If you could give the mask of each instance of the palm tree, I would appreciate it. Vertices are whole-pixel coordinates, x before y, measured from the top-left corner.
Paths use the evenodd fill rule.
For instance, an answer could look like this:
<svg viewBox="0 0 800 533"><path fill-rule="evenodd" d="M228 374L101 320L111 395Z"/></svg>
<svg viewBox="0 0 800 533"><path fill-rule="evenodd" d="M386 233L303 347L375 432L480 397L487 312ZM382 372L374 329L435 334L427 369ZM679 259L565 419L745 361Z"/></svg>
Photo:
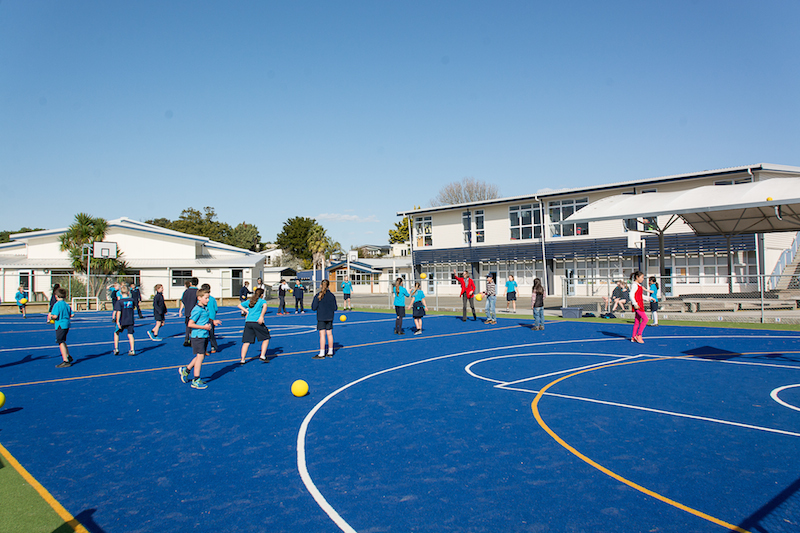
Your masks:
<svg viewBox="0 0 800 533"><path fill-rule="evenodd" d="M308 247L312 254L312 270L316 270L319 264L320 269L324 269L325 265L326 252L328 248L328 243L329 239L324 228L318 224L314 224L309 231L308 242Z"/></svg>
<svg viewBox="0 0 800 533"><path fill-rule="evenodd" d="M91 271L107 275L122 273L127 267L126 261L119 259L122 254L119 250L116 258L92 258L92 247L94 242L98 242L104 239L107 229L107 223L105 219L93 217L85 213L79 213L75 216L75 220L65 233L60 236L60 249L69 253L73 269L77 272L87 272L87 267L91 266ZM87 296L92 293L89 285L91 280L87 280ZM90 247L87 255L85 247ZM92 262L87 262L86 257Z"/></svg>

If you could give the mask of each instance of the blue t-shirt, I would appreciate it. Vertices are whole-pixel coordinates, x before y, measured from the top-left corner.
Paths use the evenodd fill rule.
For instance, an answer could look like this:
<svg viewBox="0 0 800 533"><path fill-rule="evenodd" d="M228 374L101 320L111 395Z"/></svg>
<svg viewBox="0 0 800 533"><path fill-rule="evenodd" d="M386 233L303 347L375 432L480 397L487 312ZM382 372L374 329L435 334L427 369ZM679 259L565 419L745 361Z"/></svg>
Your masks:
<svg viewBox="0 0 800 533"><path fill-rule="evenodd" d="M214 297L209 295L209 300L206 307L210 320L215 320L217 315L218 305Z"/></svg>
<svg viewBox="0 0 800 533"><path fill-rule="evenodd" d="M510 280L505 282L506 291L507 293L516 292L517 287L518 285L516 281Z"/></svg>
<svg viewBox="0 0 800 533"><path fill-rule="evenodd" d="M206 308L198 304L193 307L190 317L190 321L194 321L195 324L202 326L207 325L210 321L209 314ZM192 328L190 336L193 338L205 338L209 337L209 331L204 329Z"/></svg>
<svg viewBox="0 0 800 533"><path fill-rule="evenodd" d="M346 281L342 283L342 292L345 294L350 294L352 291L352 286L351 282L347 281Z"/></svg>
<svg viewBox="0 0 800 533"><path fill-rule="evenodd" d="M393 288L391 293L395 294L394 301L394 306L396 307L401 306L405 306L405 298L410 296L406 288L401 286L397 291Z"/></svg>
<svg viewBox="0 0 800 533"><path fill-rule="evenodd" d="M68 304L63 300L58 300L53 306L51 314L55 316L55 329L69 329L70 325L70 316L72 315L72 311Z"/></svg>
<svg viewBox="0 0 800 533"><path fill-rule="evenodd" d="M265 300L260 298L253 307L249 307L249 299L241 304L247 311L246 322L257 322L261 316L261 310L268 304Z"/></svg>
<svg viewBox="0 0 800 533"><path fill-rule="evenodd" d="M657 285L654 283L650 285L650 289L651 293L650 295L652 299L656 302L658 302L658 289Z"/></svg>
<svg viewBox="0 0 800 533"><path fill-rule="evenodd" d="M125 297L117 300L114 305L114 310L118 312L118 322L121 327L134 325L134 310L135 306L133 300L129 297Z"/></svg>
<svg viewBox="0 0 800 533"><path fill-rule="evenodd" d="M15 299L17 303L17 305L21 305L20 300L24 298L27 298L27 291L22 292L18 291L15 296Z"/></svg>
<svg viewBox="0 0 800 533"><path fill-rule="evenodd" d="M425 294L423 290L419 288L414 294L414 301L415 303L420 301L425 298Z"/></svg>

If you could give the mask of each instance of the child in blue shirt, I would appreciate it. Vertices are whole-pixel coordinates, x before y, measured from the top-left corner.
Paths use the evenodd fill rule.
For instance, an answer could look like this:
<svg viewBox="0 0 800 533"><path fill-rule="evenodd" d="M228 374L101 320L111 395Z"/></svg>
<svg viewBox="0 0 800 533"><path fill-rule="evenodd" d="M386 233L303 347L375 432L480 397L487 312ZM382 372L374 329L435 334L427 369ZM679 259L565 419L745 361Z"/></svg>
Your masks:
<svg viewBox="0 0 800 533"><path fill-rule="evenodd" d="M515 280L513 275L509 275L508 280L505 284L506 290L506 298L507 302L506 309L507 313L509 310L509 303L513 308L512 312L516 313L517 287L519 286Z"/></svg>
<svg viewBox="0 0 800 533"><path fill-rule="evenodd" d="M20 311L23 315L23 318L27 318L26 313L27 293L23 286L20 286L18 291L15 295L15 299ZM26 302L24 303L20 302L25 298Z"/></svg>
<svg viewBox="0 0 800 533"><path fill-rule="evenodd" d="M257 288L255 292L251 298L239 304L239 308L246 317L244 330L242 336L241 365L246 363L246 355L250 345L257 340L262 341L260 360L263 362L268 362L266 355L270 338L270 334L269 330L264 323L264 318L267 308L267 303L262 297L264 293L263 289Z"/></svg>
<svg viewBox="0 0 800 533"><path fill-rule="evenodd" d="M413 335L417 335L422 333L422 318L424 317L427 310L424 291L421 287L421 283L417 280L415 283L415 287L411 294L413 298L413 302L409 308L413 307L412 314L415 324L416 330Z"/></svg>
<svg viewBox="0 0 800 533"><path fill-rule="evenodd" d="M73 314L71 309L65 301L66 295L66 289L59 287L54 292L56 299L52 309L48 314L48 321L54 321L55 327L56 340L62 357L62 362L55 367L62 368L70 367L73 361L66 344L67 336L70 326L70 319Z"/></svg>
<svg viewBox="0 0 800 533"><path fill-rule="evenodd" d="M179 367L180 380L184 383L188 381L190 370L193 371L194 378L191 383L191 387L200 390L207 388L207 384L200 379L200 373L202 364L207 351L210 333L214 325L222 324L219 320L211 320L207 308L210 297L209 291L205 288L197 289L197 303L192 309L189 319L190 341L193 353L193 360L185 367Z"/></svg>
<svg viewBox="0 0 800 533"><path fill-rule="evenodd" d="M114 306L114 318L116 325L114 336L114 355L120 355L119 348L119 335L123 330L127 332L130 348L128 355L135 356L134 335L134 306L133 301L130 297L128 286L123 284L120 288L119 294L120 298L116 302Z"/></svg>
<svg viewBox="0 0 800 533"><path fill-rule="evenodd" d="M396 313L395 334L404 334L402 323L405 313L405 298L410 296L408 292L403 285L403 278L398 277L395 282L392 292L394 296L394 305Z"/></svg>
<svg viewBox="0 0 800 533"><path fill-rule="evenodd" d="M222 322L216 320L218 309L218 305L216 299L210 295L210 285L206 283L201 286L202 289L209 291L209 300L206 308L209 316L211 328L209 332L209 343L211 346L210 353L216 353L219 348L215 334L215 322Z"/></svg>
<svg viewBox="0 0 800 533"><path fill-rule="evenodd" d="M343 294L344 310L352 310L351 294L352 292L352 285L349 279L349 276L345 276L345 280L341 286Z"/></svg>
<svg viewBox="0 0 800 533"><path fill-rule="evenodd" d="M658 311L659 307L658 294L659 287L656 278L652 275L648 280L650 284L649 292L651 301L650 302L650 307L652 318L653 323L651 324L654 326L658 326Z"/></svg>

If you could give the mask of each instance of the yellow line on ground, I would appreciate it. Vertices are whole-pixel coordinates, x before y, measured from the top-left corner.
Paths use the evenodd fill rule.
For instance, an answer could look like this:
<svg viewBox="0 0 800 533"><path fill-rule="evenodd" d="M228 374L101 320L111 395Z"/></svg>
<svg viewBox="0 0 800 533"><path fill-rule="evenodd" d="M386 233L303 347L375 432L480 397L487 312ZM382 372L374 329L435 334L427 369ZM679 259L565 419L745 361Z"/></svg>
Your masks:
<svg viewBox="0 0 800 533"><path fill-rule="evenodd" d="M175 365L171 366L141 369L83 376L77 376L30 382L16 383L0 385L7 388L65 382L90 379L159 371L164 370L173 370L185 365ZM475 330L428 336L413 336L408 338L387 340L361 344L344 347L344 349L352 349L401 342L409 342L476 333L484 333L514 328L524 327L517 325L515 326L507 326L482 330ZM203 366L231 363L241 361L237 358L217 361L204 361ZM318 350L305 350L281 354L277 357L314 353ZM254 357L249 360L254 360L258 357Z"/></svg>
<svg viewBox="0 0 800 533"><path fill-rule="evenodd" d="M68 525L77 533L88 533L85 527L74 517L19 463L1 443L0 446L0 453L23 478L29 484L34 488L37 492L53 509L64 522Z"/></svg>
<svg viewBox="0 0 800 533"><path fill-rule="evenodd" d="M750 533L749 531L687 506L653 491L635 483L619 475L589 458L567 443L552 430L544 421L539 412L538 405L545 392L552 386L560 382L583 373L590 372L611 367L657 361L667 360L672 358L655 358L653 359L631 361L606 365L579 371L560 378L553 381L540 390L532 403L532 411L539 425L559 444L571 453L594 468L642 493L657 499L672 506L723 527L740 533Z"/></svg>

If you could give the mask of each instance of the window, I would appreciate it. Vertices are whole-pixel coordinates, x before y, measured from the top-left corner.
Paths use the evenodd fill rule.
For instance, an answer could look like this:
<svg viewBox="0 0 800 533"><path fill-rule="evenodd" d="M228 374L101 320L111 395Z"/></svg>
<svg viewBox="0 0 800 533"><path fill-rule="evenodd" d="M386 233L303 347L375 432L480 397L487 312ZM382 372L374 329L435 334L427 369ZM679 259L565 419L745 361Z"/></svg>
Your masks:
<svg viewBox="0 0 800 533"><path fill-rule="evenodd" d="M190 281L192 277L192 270L172 270L172 287L183 287L186 281Z"/></svg>
<svg viewBox="0 0 800 533"><path fill-rule="evenodd" d="M462 211L462 219L463 233L464 243L471 243L471 215L470 211Z"/></svg>
<svg viewBox="0 0 800 533"><path fill-rule="evenodd" d="M714 181L714 185L726 185L739 184L748 183L752 182L752 178L748 177L749 178L730 179Z"/></svg>
<svg viewBox="0 0 800 533"><path fill-rule="evenodd" d="M414 226L416 241L418 247L428 246L432 246L432 217L428 216L424 217L416 217Z"/></svg>
<svg viewBox="0 0 800 533"><path fill-rule="evenodd" d="M534 208L532 204L524 204L526 205L514 206L509 207L510 236L511 240L515 240L537 238L541 238L541 220L539 208Z"/></svg>
<svg viewBox="0 0 800 533"><path fill-rule="evenodd" d="M549 202L550 228L550 236L555 237L581 235L589 235L588 223L574 224L566 224L562 222L575 212L588 205L588 198L556 201Z"/></svg>
<svg viewBox="0 0 800 533"><path fill-rule="evenodd" d="M368 285L372 283L372 274L368 273L365 273L351 269L350 272L350 280L352 285ZM347 268L343 268L336 271L336 281L340 283L343 282L347 274Z"/></svg>
<svg viewBox="0 0 800 533"><path fill-rule="evenodd" d="M485 239L484 224L484 210L476 210L474 217L475 223L475 227L476 243L483 243Z"/></svg>

